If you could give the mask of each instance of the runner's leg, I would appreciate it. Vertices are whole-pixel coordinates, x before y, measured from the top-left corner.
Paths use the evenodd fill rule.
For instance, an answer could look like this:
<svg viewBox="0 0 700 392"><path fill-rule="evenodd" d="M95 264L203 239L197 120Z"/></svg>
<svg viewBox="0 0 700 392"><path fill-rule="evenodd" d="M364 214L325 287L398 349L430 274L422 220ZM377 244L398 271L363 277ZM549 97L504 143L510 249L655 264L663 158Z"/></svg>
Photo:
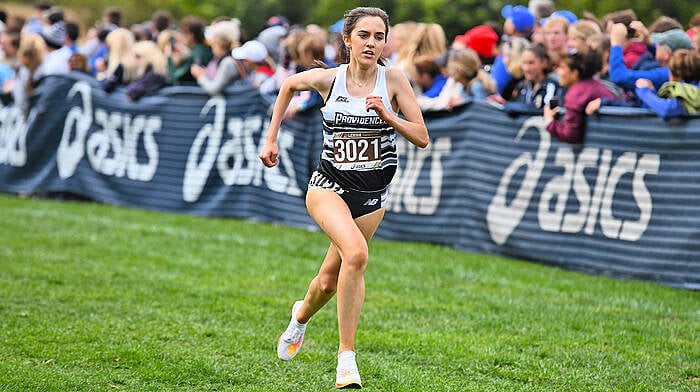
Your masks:
<svg viewBox="0 0 700 392"><path fill-rule="evenodd" d="M335 192L324 189L309 189L307 196L307 205L310 215L328 236L335 247L342 260L338 268L337 283L339 334L340 341L339 352L350 350L354 351L354 339L364 298L364 278L363 274L367 264L368 256L367 242L373 235L382 219L384 213L382 209L353 220L347 205ZM328 273L334 273L338 260L333 256L324 262L328 261ZM319 309L319 301L308 306L308 310ZM308 320L308 314L304 313L302 317ZM330 247L327 256L332 253ZM321 279L316 279L316 286Z"/></svg>

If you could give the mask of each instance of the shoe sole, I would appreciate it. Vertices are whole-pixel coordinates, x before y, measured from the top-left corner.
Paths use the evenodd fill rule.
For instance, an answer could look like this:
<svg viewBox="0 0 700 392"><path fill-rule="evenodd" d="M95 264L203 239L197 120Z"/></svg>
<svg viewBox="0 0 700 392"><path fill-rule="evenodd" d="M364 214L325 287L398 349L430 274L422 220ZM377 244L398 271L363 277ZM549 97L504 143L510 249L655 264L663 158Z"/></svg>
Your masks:
<svg viewBox="0 0 700 392"><path fill-rule="evenodd" d="M336 389L362 389L362 387L361 383L351 382L353 383L350 383L343 385L336 384Z"/></svg>

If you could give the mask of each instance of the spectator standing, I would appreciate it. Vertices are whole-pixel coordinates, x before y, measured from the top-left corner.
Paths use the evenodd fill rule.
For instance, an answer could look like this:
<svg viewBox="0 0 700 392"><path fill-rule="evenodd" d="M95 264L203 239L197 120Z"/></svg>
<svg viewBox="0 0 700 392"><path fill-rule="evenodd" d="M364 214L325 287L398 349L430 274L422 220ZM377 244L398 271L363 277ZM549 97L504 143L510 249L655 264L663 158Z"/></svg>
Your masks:
<svg viewBox="0 0 700 392"><path fill-rule="evenodd" d="M173 23L171 14L166 10L160 9L153 12L151 18L151 33L153 41L157 43L159 40L160 35L164 32L172 29L172 23Z"/></svg>
<svg viewBox="0 0 700 392"><path fill-rule="evenodd" d="M18 53L20 44L20 35L17 33L12 33L5 31L0 32L0 48L4 54L0 61L0 86L3 94L9 93L11 89L10 85L11 81L16 75L16 71L19 67Z"/></svg>
<svg viewBox="0 0 700 392"><path fill-rule="evenodd" d="M523 48L530 42L530 38L534 30L535 21L535 17L526 7L519 5L514 6L510 5L506 5L501 10L501 15L505 20L503 26L503 31L506 37L503 46L502 54L498 55L494 61L490 74L497 86L497 91L500 96L509 97L517 80L513 80L513 70L506 65L506 60L505 53L511 50L512 46L509 42L518 41L517 47Z"/></svg>
<svg viewBox="0 0 700 392"><path fill-rule="evenodd" d="M43 31L44 25L44 13L53 7L53 3L49 1L37 1L33 6L32 13L22 28L22 35L31 34L39 34Z"/></svg>
<svg viewBox="0 0 700 392"><path fill-rule="evenodd" d="M551 69L551 64L545 47L541 44L532 44L523 51L522 60L523 79L515 86L515 94L513 101L532 106L533 108L542 109L544 105L548 105L551 99L562 95L560 89L559 83L554 79L548 76Z"/></svg>
<svg viewBox="0 0 700 392"><path fill-rule="evenodd" d="M692 36L693 45L696 50L700 52L700 11L690 18L689 23L689 28L687 32L690 38Z"/></svg>
<svg viewBox="0 0 700 392"><path fill-rule="evenodd" d="M434 57L430 56L420 56L415 59L413 64L414 74L412 77L415 82L423 92L421 95L428 98L434 98L438 96L445 85L447 78L442 72L442 70L436 62Z"/></svg>
<svg viewBox="0 0 700 392"><path fill-rule="evenodd" d="M407 21L405 22L397 23L390 29L387 42L383 54L386 58L387 66L393 66L399 61L399 53L401 49L412 35L418 24L415 22ZM340 31L337 32L340 36ZM340 42L342 45L342 38Z"/></svg>
<svg viewBox="0 0 700 392"><path fill-rule="evenodd" d="M233 54L234 59L242 61L245 69L248 75L246 80L254 87L259 88L268 80L274 76L275 72L270 65L272 59L268 54L265 45L256 40L246 42L242 47L234 49Z"/></svg>
<svg viewBox="0 0 700 392"><path fill-rule="evenodd" d="M601 32L588 37L586 41L587 45L587 50L592 50L598 53L602 61L602 65L601 69L596 76L615 96L617 101L626 102L624 101L629 101L629 97L625 94L625 90L610 80L609 69L609 62L611 45L610 40L607 34Z"/></svg>
<svg viewBox="0 0 700 392"><path fill-rule="evenodd" d="M20 67L15 78L10 86L15 106L19 108L23 113L27 114L29 110L29 99L37 82L44 76L42 67L46 51L46 45L44 39L38 34L33 34L29 33L22 37L18 54Z"/></svg>
<svg viewBox="0 0 700 392"><path fill-rule="evenodd" d="M561 58L568 53L567 45L569 24L568 20L563 16L559 16L555 13L544 21L544 30L545 46L547 50L548 56L555 68Z"/></svg>
<svg viewBox="0 0 700 392"><path fill-rule="evenodd" d="M499 93L489 97L488 99L503 104L512 98L516 85L523 79L522 62L522 53L531 43L523 37L511 37L503 46L502 62L507 76L507 84L502 87L496 79ZM494 62L494 70L496 65ZM493 78L493 69L492 76Z"/></svg>
<svg viewBox="0 0 700 392"><path fill-rule="evenodd" d="M45 30L41 35L45 42L47 51L43 65L43 71L44 75L57 75L69 73L68 59L72 53L71 53L69 48L62 46L65 39L65 31L63 22L58 22L45 28Z"/></svg>
<svg viewBox="0 0 700 392"><path fill-rule="evenodd" d="M653 83L646 79L639 79L636 83L636 94L646 106L650 108L665 120L676 117L700 112L700 70L700 51L686 49L681 49L674 52L669 64L670 80L662 85L655 95Z"/></svg>
<svg viewBox="0 0 700 392"><path fill-rule="evenodd" d="M456 36L452 46L452 48L469 48L475 51L478 55L482 65L489 65L493 64L497 50L497 45L499 41L499 37L495 30L489 26L483 25L478 25L468 30L462 35Z"/></svg>
<svg viewBox="0 0 700 392"><path fill-rule="evenodd" d="M282 63L284 55L280 50L281 44L284 39L290 32L290 24L287 18L281 15L277 15L268 18L265 29L263 29L255 39L264 44L269 55L273 59L275 63Z"/></svg>
<svg viewBox="0 0 700 392"><path fill-rule="evenodd" d="M213 58L206 67L194 64L191 67L190 72L195 78L198 84L210 95L220 94L225 88L233 82L244 78L248 75L244 67L240 62L236 62L231 56L231 52L233 44L231 37L225 33L220 31L213 34L210 40L213 54Z"/></svg>
<svg viewBox="0 0 700 392"><path fill-rule="evenodd" d="M641 70L629 69L626 65L622 46L627 39L628 27L618 22L611 27L610 38L611 45L609 65L610 80L626 90L635 90L636 79L649 79L653 84L655 89L660 88L662 84L669 80L669 74L668 67L664 67L659 64L651 69ZM679 35L672 31L667 32L652 36L651 39L656 41L657 50L660 50L659 56L662 55L665 48L658 48L662 45L666 46L671 52L677 49L688 48L692 46L689 38L681 30L677 30L683 33Z"/></svg>
<svg viewBox="0 0 700 392"><path fill-rule="evenodd" d="M132 49L133 61L129 72L133 77L133 81L128 84L125 89L127 97L130 101L136 101L146 95L151 95L155 93L167 84L168 78L167 59L154 42L150 41L139 41L134 44Z"/></svg>
<svg viewBox="0 0 700 392"><path fill-rule="evenodd" d="M132 81L132 75L130 75L130 62L133 58L132 50L135 40L132 32L125 28L118 28L109 33L105 40L106 45L109 49L108 53L109 55L107 62L105 71L98 73L97 79L103 81L103 88L107 93L111 93L117 88L125 85Z"/></svg>
<svg viewBox="0 0 700 392"><path fill-rule="evenodd" d="M205 30L206 24L201 18L194 16L187 16L180 22L180 29L182 42L177 42L173 45L166 45L166 56L168 56L168 73L173 84L195 84L196 80L190 71L191 65L206 65L211 61L213 54L210 46L205 43Z"/></svg>
<svg viewBox="0 0 700 392"><path fill-rule="evenodd" d="M394 66L402 70L408 78L414 88L414 92L418 95L422 93L420 87L416 85L412 77L415 73L414 66L415 59L420 56L430 56L434 58L445 54L447 50L447 39L443 28L439 24L433 23L420 23L404 45L400 49L398 59Z"/></svg>
<svg viewBox="0 0 700 392"><path fill-rule="evenodd" d="M588 103L598 98L606 98L614 101L615 97L604 84L594 78L602 65L602 61L596 52L592 51L570 54L562 59L557 70L560 85L567 89L564 99L564 105L566 112L562 120L554 118L561 108L552 108L548 105L544 105L544 119L547 123L547 131L559 140L568 143L582 143L584 136L586 115L585 111Z"/></svg>
<svg viewBox="0 0 700 392"><path fill-rule="evenodd" d="M452 110L453 108L462 104L467 100L472 98L483 99L492 94L496 91L495 83L482 68L480 59L476 52L470 48L454 49L449 54L446 65L448 78L444 86L437 97L432 98L424 96L419 96L417 100L421 110L426 111Z"/></svg>
<svg viewBox="0 0 700 392"><path fill-rule="evenodd" d="M587 50L587 39L591 36L602 32L598 24L590 20L578 20L577 22L569 26L568 33L568 37L566 45L569 50L575 50L579 52Z"/></svg>

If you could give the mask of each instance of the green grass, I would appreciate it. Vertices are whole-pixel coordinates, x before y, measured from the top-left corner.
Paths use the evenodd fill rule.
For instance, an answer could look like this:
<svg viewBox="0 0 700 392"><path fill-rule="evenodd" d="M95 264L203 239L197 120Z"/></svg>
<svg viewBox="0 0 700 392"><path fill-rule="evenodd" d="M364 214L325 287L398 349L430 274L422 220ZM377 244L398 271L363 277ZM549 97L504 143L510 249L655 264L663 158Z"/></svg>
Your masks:
<svg viewBox="0 0 700 392"><path fill-rule="evenodd" d="M333 391L337 340L335 302L331 303L310 322L303 350L292 362L281 362L275 356L276 339L288 322L291 303L302 297L324 254L327 242L323 234L275 225L158 213L97 204L28 200L0 194L0 391ZM375 241L370 245L370 263L366 275L367 294L357 339L358 362L367 391L700 391L700 293L643 282L617 280L486 255L469 254L428 244Z"/></svg>

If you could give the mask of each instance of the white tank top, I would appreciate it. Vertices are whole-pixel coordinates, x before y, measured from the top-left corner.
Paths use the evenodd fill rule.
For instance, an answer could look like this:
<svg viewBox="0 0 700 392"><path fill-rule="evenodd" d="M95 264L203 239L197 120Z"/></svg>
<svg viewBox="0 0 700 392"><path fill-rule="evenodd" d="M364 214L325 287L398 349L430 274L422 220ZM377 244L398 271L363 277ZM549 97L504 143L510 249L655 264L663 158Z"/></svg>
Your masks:
<svg viewBox="0 0 700 392"><path fill-rule="evenodd" d="M338 68L337 74L327 100L321 110L323 117L323 130L324 142L319 165L319 170L346 189L358 191L375 191L384 190L392 180L398 163L395 140L395 130L378 116L373 110L366 111L365 97L357 98L348 93L346 84L347 64L342 64ZM386 68L378 64L377 80L371 95L381 96L386 108L394 114L386 85Z"/></svg>

